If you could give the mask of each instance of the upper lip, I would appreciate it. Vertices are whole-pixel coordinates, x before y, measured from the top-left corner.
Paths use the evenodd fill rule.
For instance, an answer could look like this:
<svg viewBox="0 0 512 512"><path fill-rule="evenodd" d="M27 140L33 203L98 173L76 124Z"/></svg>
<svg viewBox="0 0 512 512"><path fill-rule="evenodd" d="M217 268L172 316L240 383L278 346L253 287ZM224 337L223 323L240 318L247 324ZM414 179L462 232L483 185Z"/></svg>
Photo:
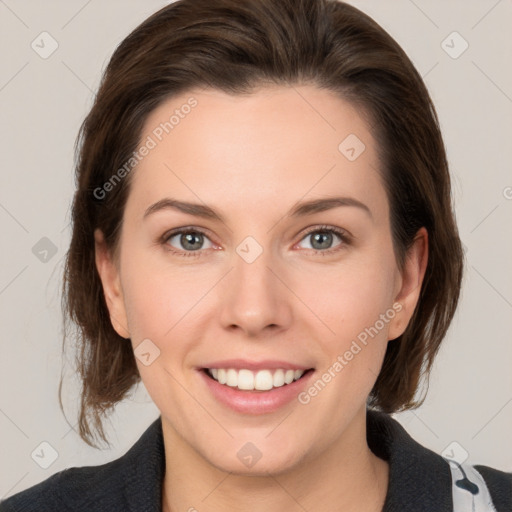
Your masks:
<svg viewBox="0 0 512 512"><path fill-rule="evenodd" d="M241 359L230 359L228 360L216 361L206 364L199 368L203 369L207 368L212 369L216 368L229 369L246 369L256 371L266 369L277 369L307 370L313 368L310 366L306 366L285 361L277 360L272 360L252 361Z"/></svg>

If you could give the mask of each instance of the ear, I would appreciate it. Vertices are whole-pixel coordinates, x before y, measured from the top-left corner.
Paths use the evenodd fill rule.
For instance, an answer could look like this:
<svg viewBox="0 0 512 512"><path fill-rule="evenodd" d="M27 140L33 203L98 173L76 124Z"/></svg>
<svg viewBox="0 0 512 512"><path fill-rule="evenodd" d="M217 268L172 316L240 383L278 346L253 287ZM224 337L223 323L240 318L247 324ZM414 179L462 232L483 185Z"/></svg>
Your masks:
<svg viewBox="0 0 512 512"><path fill-rule="evenodd" d="M127 318L122 289L120 283L119 272L110 250L108 248L101 230L96 229L94 233L95 243L95 261L102 285L106 303L109 311L111 322L115 331L123 338L129 338L130 336L127 326Z"/></svg>
<svg viewBox="0 0 512 512"><path fill-rule="evenodd" d="M388 339L393 340L403 334L413 314L419 298L426 269L428 260L428 231L422 226L417 232L411 246L407 252L403 268L400 273L400 278L397 286L398 290L395 299L395 303L392 308L398 312L390 323L388 334Z"/></svg>

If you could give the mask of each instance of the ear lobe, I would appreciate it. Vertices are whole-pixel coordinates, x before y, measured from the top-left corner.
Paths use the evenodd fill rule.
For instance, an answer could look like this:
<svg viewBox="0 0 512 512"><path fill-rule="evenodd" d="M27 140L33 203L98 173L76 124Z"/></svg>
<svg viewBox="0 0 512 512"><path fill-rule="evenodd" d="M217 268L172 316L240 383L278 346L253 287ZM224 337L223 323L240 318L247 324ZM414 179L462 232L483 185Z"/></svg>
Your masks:
<svg viewBox="0 0 512 512"><path fill-rule="evenodd" d="M401 277L401 283L400 288L395 298L395 303L400 304L400 309L393 307L399 312L390 324L388 332L388 339L391 340L396 338L403 334L407 327L418 302L428 262L428 231L423 227L418 230L415 236L413 243L407 252L403 268L400 273Z"/></svg>
<svg viewBox="0 0 512 512"><path fill-rule="evenodd" d="M120 284L119 273L110 251L107 246L102 232L97 228L94 233L95 243L95 261L97 270L101 280L106 303L108 308L112 325L115 331L123 338L129 338L130 336L127 326L127 318L123 295Z"/></svg>

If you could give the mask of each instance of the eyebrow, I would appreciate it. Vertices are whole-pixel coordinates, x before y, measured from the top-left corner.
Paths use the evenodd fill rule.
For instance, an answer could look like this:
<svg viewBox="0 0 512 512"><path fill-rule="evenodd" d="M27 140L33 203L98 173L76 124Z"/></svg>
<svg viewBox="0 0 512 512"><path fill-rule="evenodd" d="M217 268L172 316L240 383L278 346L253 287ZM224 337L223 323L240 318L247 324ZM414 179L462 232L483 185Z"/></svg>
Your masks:
<svg viewBox="0 0 512 512"><path fill-rule="evenodd" d="M334 208L346 206L359 208L366 213L369 217L373 219L372 213L368 206L356 199L351 197L332 197L328 198L316 199L299 203L295 205L286 216L290 218L298 218L329 210ZM204 204L192 203L169 198L165 198L156 202L147 208L143 216L144 219L150 215L156 212L169 209L174 209L190 215L208 219L215 220L225 223L224 217L212 208Z"/></svg>

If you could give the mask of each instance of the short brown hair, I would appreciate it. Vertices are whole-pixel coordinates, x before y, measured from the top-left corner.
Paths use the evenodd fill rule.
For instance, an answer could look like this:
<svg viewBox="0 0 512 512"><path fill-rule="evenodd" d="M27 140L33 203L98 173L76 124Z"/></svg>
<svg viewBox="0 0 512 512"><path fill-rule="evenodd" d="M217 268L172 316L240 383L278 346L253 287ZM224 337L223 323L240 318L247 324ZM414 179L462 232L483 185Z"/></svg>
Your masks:
<svg viewBox="0 0 512 512"><path fill-rule="evenodd" d="M92 446L94 433L106 441L101 419L140 379L131 345L113 330L94 258L94 229L100 228L111 251L117 247L124 208L129 191L131 174L126 175L104 198L95 194L133 154L139 142L144 121L155 108L171 97L196 87L210 87L233 94L250 93L259 85L272 84L288 86L307 83L333 91L369 115L380 151L383 179L390 206L390 221L396 259L400 267L418 229L425 226L429 235L428 265L416 310L404 334L388 344L383 366L369 398L369 405L390 412L416 407L424 400L414 400L422 377L428 377L432 363L457 307L463 269L463 254L451 202L450 180L445 151L435 110L423 81L402 49L375 21L352 6L333 0L180 0L159 10L128 35L115 51L105 71L93 107L82 124L76 144L76 191L72 208L73 231L65 269L62 304L65 315L65 340L70 338L72 322L76 323L77 363L83 386L79 414L79 435Z"/></svg>

